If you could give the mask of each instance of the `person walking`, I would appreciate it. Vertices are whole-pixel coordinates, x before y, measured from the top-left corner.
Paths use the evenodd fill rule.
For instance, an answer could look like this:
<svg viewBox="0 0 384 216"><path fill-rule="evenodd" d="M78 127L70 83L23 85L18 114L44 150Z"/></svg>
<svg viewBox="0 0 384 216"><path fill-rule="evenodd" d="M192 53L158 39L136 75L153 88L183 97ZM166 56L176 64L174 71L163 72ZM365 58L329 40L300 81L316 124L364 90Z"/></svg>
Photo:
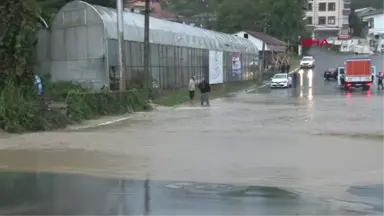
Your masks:
<svg viewBox="0 0 384 216"><path fill-rule="evenodd" d="M383 84L383 76L384 76L383 72L379 74L378 77L378 90L380 90L380 87L382 91L384 89Z"/></svg>
<svg viewBox="0 0 384 216"><path fill-rule="evenodd" d="M293 75L292 85L295 89L297 85L297 81L298 77L297 72L294 72Z"/></svg>
<svg viewBox="0 0 384 216"><path fill-rule="evenodd" d="M286 68L284 63L282 63L281 66L281 72L284 73L285 73Z"/></svg>
<svg viewBox="0 0 384 216"><path fill-rule="evenodd" d="M196 80L194 76L192 76L189 81L189 85L188 88L189 92L190 102L193 103L195 92L196 84Z"/></svg>
<svg viewBox="0 0 384 216"><path fill-rule="evenodd" d="M204 106L204 102L205 104L206 102L207 106L210 106L209 98L209 94L211 91L211 87L209 83L204 79L203 79L201 83L198 86L199 89L201 94L200 97L201 106Z"/></svg>

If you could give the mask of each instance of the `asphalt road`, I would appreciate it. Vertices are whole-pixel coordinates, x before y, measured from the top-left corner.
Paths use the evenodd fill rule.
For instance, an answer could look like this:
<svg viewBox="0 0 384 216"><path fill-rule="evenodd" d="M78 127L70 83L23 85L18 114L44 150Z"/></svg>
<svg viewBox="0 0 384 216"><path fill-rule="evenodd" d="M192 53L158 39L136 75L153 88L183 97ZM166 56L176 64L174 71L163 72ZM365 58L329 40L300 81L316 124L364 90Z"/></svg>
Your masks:
<svg viewBox="0 0 384 216"><path fill-rule="evenodd" d="M19 174L0 173L0 186L9 184L5 189L0 187L0 212L12 212L16 214L122 214L131 215L142 214L161 215L165 214L194 215L242 215L261 214L265 215L318 214L383 214L383 93L374 89L370 92L354 91L347 93L337 88L335 82L324 81L323 72L326 68L341 65L348 56L319 52L313 54L316 59L316 69L303 71L303 81L300 87L292 89L277 89L261 88L251 93L243 93L236 96L214 100L210 108L201 108L196 105L165 109L149 113L139 113L134 118L111 125L97 128L28 134L0 138L0 167L4 170L29 171L33 174ZM374 56L373 61L379 71L384 71L382 56ZM76 175L42 174L41 171L93 175L105 178ZM149 179L149 190L145 189L145 179ZM126 180L125 186L121 186L121 178ZM312 72L312 79L307 77Z"/></svg>

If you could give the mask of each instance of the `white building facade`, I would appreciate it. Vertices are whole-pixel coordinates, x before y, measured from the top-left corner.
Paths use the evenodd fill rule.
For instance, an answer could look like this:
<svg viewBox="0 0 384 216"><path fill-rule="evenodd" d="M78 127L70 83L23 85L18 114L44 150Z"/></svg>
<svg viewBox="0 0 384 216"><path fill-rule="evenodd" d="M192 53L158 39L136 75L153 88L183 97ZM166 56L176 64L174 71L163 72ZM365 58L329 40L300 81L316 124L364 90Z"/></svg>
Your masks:
<svg viewBox="0 0 384 216"><path fill-rule="evenodd" d="M350 0L309 0L308 2L306 14L308 25L312 27L316 31L332 31L336 32L344 28L348 28L348 17L350 13L351 8L351 4Z"/></svg>
<svg viewBox="0 0 384 216"><path fill-rule="evenodd" d="M368 29L369 27L367 38L371 47L372 47L374 52L379 52L384 53L384 11L380 13L362 17L363 21L367 23L368 23Z"/></svg>

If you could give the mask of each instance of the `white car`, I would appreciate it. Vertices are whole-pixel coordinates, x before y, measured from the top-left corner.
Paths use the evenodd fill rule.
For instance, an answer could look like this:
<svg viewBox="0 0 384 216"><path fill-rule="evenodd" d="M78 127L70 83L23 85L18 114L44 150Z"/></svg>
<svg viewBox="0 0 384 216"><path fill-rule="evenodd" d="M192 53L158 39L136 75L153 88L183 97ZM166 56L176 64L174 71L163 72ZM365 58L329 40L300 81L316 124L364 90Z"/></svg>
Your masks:
<svg viewBox="0 0 384 216"><path fill-rule="evenodd" d="M311 68L315 67L315 59L311 56L305 56L301 59L300 63L300 67L303 68Z"/></svg>
<svg viewBox="0 0 384 216"><path fill-rule="evenodd" d="M292 86L292 80L291 78L288 74L284 73L277 73L279 74L275 74L271 79L270 87L273 88L288 88Z"/></svg>

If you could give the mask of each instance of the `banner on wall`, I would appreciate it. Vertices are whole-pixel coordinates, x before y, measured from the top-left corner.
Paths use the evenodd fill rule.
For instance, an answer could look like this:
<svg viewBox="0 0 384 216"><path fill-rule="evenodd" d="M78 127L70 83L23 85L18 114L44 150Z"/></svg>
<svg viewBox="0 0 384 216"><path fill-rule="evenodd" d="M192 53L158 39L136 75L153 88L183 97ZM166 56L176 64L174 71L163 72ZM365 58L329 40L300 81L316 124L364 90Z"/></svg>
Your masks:
<svg viewBox="0 0 384 216"><path fill-rule="evenodd" d="M220 84L224 82L223 63L223 52L217 51L211 51L213 50L209 51L209 83L212 84Z"/></svg>
<svg viewBox="0 0 384 216"><path fill-rule="evenodd" d="M232 76L237 76L241 77L242 72L241 61L241 53L233 53L232 56Z"/></svg>

